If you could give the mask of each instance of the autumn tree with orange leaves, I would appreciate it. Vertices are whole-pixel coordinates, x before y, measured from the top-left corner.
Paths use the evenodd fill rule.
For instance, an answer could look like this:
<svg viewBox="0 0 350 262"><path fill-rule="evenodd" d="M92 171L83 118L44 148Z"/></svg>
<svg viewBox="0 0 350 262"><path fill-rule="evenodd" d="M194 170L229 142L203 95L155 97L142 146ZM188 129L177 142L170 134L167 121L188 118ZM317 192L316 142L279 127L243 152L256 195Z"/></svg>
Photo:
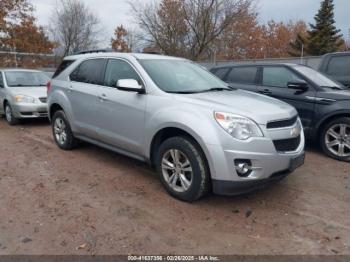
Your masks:
<svg viewBox="0 0 350 262"><path fill-rule="evenodd" d="M0 5L0 50L5 51L28 53L38 54L41 53L47 54L48 53L52 53L54 45L48 38L43 28L36 25L36 21L33 15L33 6L26 0L1 0ZM12 56L8 56L1 59L2 66L12 66L16 65L33 67L34 65L39 66L43 63L38 59L19 59L17 62L12 60L17 58Z"/></svg>
<svg viewBox="0 0 350 262"><path fill-rule="evenodd" d="M128 40L127 38L129 33L128 32L124 27L122 24L115 29L114 38L111 39L112 49L113 49L118 52L121 52L126 53L131 52L131 47L129 42L128 44Z"/></svg>

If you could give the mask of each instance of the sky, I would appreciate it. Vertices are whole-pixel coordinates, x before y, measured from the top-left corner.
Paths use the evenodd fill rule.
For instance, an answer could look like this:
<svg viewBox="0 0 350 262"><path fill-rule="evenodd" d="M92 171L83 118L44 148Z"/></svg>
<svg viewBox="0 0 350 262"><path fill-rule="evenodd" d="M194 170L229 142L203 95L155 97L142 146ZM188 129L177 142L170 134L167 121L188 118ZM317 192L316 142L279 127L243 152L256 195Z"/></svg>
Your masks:
<svg viewBox="0 0 350 262"><path fill-rule="evenodd" d="M307 22L314 22L313 18L319 9L321 0L257 0L257 8L260 14L260 19L262 23L266 22L271 19L278 21L282 21L286 22L290 20L303 20ZM136 27L132 23L132 18L130 15L130 8L127 0L81 0L84 2L94 11L101 21L101 25L103 28L103 42L108 45L111 37L113 36L114 30L118 25L122 24L129 28ZM349 15L350 5L350 0L335 0L335 18L337 23L337 27L342 30L343 35L346 39L350 39L350 19ZM45 27L50 23L50 18L58 0L28 0L34 5L37 19L39 24ZM152 0L141 0L144 1L154 1Z"/></svg>

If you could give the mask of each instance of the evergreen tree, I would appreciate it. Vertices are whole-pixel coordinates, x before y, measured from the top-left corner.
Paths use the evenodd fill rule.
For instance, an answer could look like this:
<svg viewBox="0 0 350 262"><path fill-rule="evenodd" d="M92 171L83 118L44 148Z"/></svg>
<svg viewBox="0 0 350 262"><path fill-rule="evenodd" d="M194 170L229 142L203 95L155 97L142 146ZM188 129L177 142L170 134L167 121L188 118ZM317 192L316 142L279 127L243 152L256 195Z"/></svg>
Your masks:
<svg viewBox="0 0 350 262"><path fill-rule="evenodd" d="M313 55L317 56L332 52L338 51L343 44L343 40L339 30L335 27L334 10L334 5L333 0L322 0L321 7L315 17L315 24L310 24L311 30L307 32L309 33L307 48L307 52L309 55Z"/></svg>
<svg viewBox="0 0 350 262"><path fill-rule="evenodd" d="M290 56L297 57L298 57L302 56L302 52L304 56L310 55L308 54L307 45L307 36L303 35L300 33L298 33L296 38L295 41L291 42L290 44L291 50L288 52ZM304 54L303 52L304 50Z"/></svg>

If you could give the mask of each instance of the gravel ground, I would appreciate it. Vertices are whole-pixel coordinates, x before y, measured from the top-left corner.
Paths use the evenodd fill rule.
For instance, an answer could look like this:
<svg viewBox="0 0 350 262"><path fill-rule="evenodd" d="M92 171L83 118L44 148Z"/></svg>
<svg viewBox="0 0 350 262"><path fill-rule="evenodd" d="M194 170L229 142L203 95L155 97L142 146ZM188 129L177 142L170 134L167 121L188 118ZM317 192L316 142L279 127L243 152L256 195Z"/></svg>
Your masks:
<svg viewBox="0 0 350 262"><path fill-rule="evenodd" d="M300 254L350 254L350 164L338 162L325 157L314 149L309 149L305 165L280 183L258 192L246 196L232 197L209 196L202 200L193 204L182 203L172 198L165 193L152 169L142 163L90 145L84 145L73 151L67 152L59 150L53 142L49 124L45 121L28 122L15 127L10 127L0 118L0 255L11 254L97 254Z"/></svg>

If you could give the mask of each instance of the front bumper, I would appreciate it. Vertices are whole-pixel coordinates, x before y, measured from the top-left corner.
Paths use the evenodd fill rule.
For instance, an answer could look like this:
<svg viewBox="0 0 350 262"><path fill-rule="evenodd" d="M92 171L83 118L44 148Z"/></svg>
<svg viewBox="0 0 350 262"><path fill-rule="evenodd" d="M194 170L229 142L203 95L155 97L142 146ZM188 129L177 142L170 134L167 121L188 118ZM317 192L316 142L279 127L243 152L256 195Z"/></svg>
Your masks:
<svg viewBox="0 0 350 262"><path fill-rule="evenodd" d="M19 103L17 104L12 105L13 113L16 118L44 118L48 117L48 107L46 103L34 104Z"/></svg>
<svg viewBox="0 0 350 262"><path fill-rule="evenodd" d="M304 163L305 154L301 154L298 158L297 164L291 162L289 169L273 174L268 178L242 181L234 181L212 180L213 193L220 195L232 196L244 194L252 192L257 190L262 189L272 184L279 182L285 178Z"/></svg>
<svg viewBox="0 0 350 262"><path fill-rule="evenodd" d="M287 176L304 163L305 154L304 150L305 144L305 136L301 131L297 146L291 151L282 152L278 150L278 141L282 139L287 139L287 149L289 140L291 137L291 132L296 126L280 129L267 129L263 126L261 126L265 137L252 138L246 141L238 141L229 136L221 135L222 140L220 145L206 145L211 176L213 183L213 190L215 194L235 195L253 191L257 189L280 180ZM251 172L245 176L238 174L235 163L242 160L251 162Z"/></svg>

